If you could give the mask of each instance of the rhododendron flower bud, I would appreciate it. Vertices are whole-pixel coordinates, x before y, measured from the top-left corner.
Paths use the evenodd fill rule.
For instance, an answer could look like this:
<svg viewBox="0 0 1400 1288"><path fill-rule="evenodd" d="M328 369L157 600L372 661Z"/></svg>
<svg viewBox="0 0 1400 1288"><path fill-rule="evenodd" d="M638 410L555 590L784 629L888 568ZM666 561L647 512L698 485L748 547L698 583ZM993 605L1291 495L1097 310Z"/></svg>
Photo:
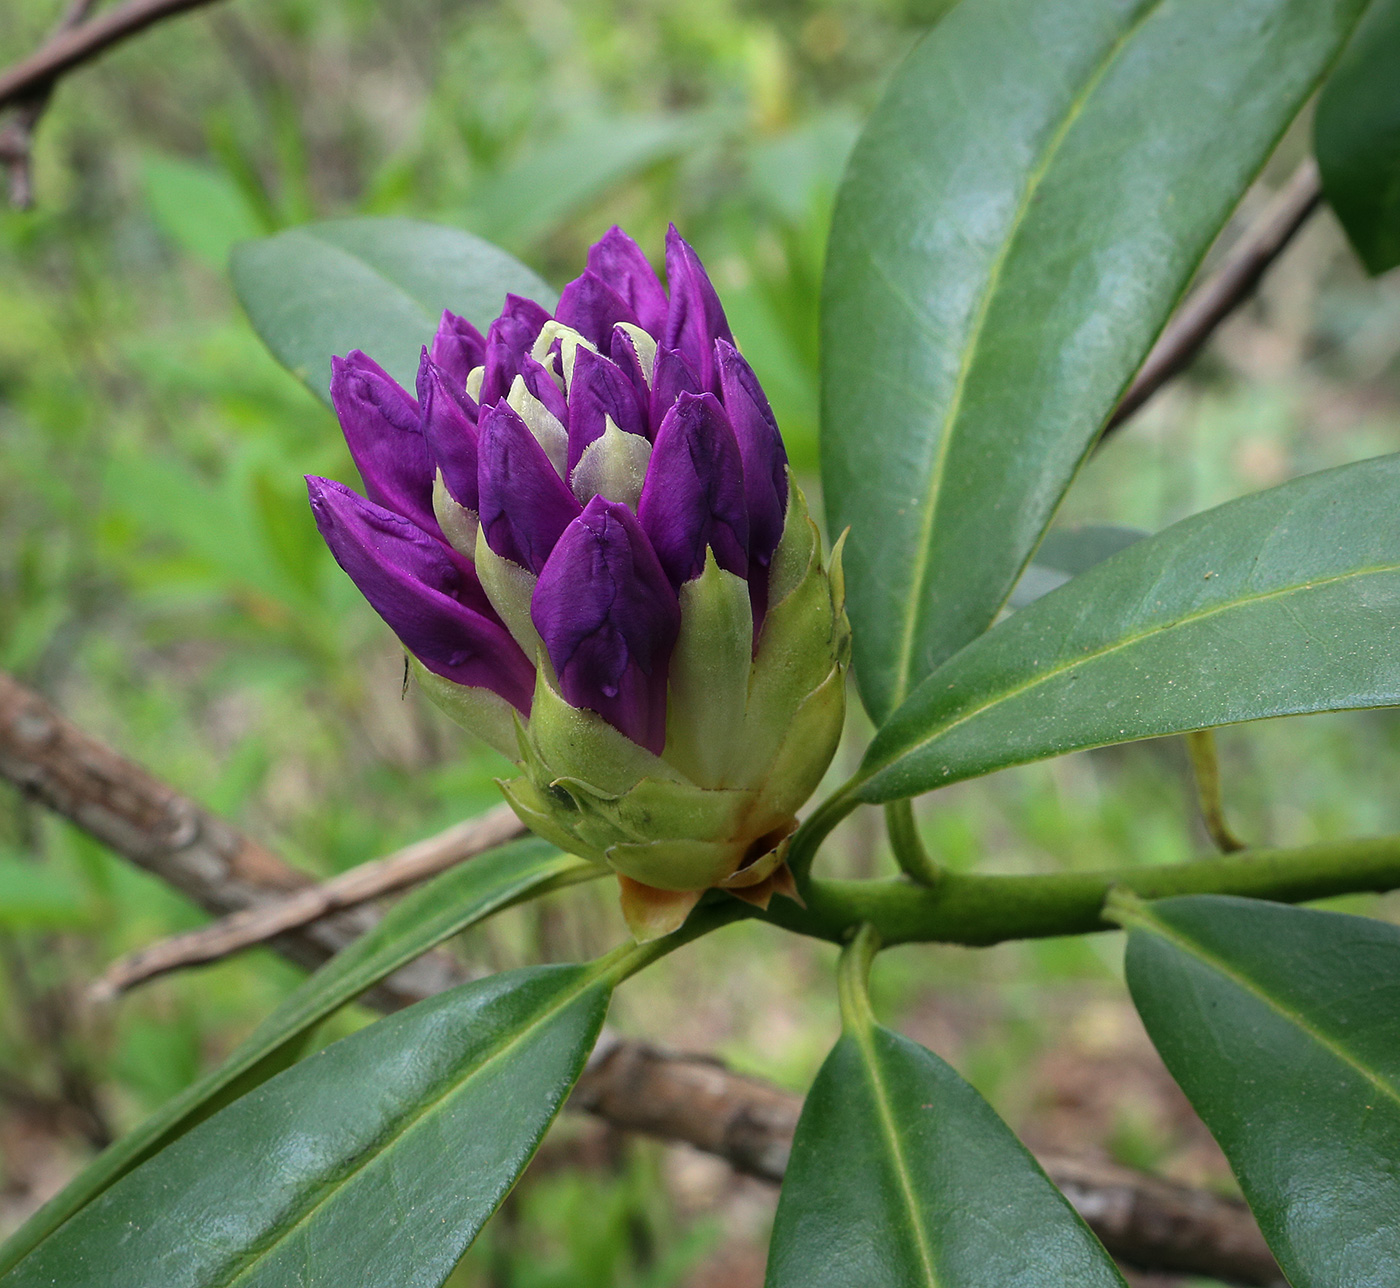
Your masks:
<svg viewBox="0 0 1400 1288"><path fill-rule="evenodd" d="M779 430L758 381L735 345L719 299L695 252L672 229L666 243L667 290L635 243L615 227L589 253L586 272L564 289L555 313L512 295L485 335L449 312L424 350L414 398L362 353L335 360L331 395L369 499L327 480L308 479L315 518L335 557L402 642L429 697L521 767L521 775L500 785L517 814L535 833L617 872L629 926L643 939L677 928L707 889L717 887L764 906L776 891L796 896L784 857L797 810L817 786L841 735L848 642L838 549L824 562L818 532L790 475Z"/></svg>

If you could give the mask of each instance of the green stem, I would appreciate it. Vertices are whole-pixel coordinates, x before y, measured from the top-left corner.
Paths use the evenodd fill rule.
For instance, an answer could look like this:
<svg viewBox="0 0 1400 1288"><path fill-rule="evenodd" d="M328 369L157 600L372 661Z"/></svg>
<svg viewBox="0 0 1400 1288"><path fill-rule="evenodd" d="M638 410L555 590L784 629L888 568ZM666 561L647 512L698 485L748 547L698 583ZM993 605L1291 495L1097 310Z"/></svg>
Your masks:
<svg viewBox="0 0 1400 1288"><path fill-rule="evenodd" d="M725 925L754 915L756 910L753 906L733 898L723 897L701 904L678 930L661 938L641 943L625 943L593 962L594 977L610 979L614 987L673 951Z"/></svg>
<svg viewBox="0 0 1400 1288"><path fill-rule="evenodd" d="M1246 849L1245 844L1236 837L1225 818L1218 757L1214 729L1203 729L1186 733L1187 747L1197 787L1200 811L1207 832L1222 852L1233 853Z"/></svg>
<svg viewBox="0 0 1400 1288"><path fill-rule="evenodd" d="M900 867L909 878L922 886L933 887L943 878L943 869L925 848L913 812L912 800L906 798L886 805L885 810L887 830L895 857Z"/></svg>
<svg viewBox="0 0 1400 1288"><path fill-rule="evenodd" d="M862 923L869 922L883 943L930 942L987 945L1007 940L1088 933L1115 928L1102 914L1108 892L1118 887L1148 899L1187 894L1226 894L1296 903L1349 893L1400 888L1400 836L1314 845L1297 849L1258 849L1171 865L1037 876L989 876L945 872L936 888L916 887L903 878L880 881L808 880L802 891L806 907L778 896L760 916L791 931L843 944Z"/></svg>
<svg viewBox="0 0 1400 1288"><path fill-rule="evenodd" d="M873 960L881 945L879 935L869 923L863 923L843 950L838 967L838 991L843 1029L849 1033L868 1031L874 1024L874 1018L868 995L868 982Z"/></svg>
<svg viewBox="0 0 1400 1288"><path fill-rule="evenodd" d="M826 800L804 821L790 841L787 861L800 887L808 880L811 866L818 848L835 827L861 803L852 796L852 786L848 783Z"/></svg>

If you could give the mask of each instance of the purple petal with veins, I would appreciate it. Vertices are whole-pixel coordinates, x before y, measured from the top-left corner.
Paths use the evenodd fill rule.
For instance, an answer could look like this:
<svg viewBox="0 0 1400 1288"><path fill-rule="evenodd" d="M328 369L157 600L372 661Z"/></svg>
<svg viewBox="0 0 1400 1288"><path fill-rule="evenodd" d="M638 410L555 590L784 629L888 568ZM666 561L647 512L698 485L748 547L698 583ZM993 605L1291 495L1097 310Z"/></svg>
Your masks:
<svg viewBox="0 0 1400 1288"><path fill-rule="evenodd" d="M749 535L742 460L735 434L717 398L708 394L682 394L658 430L636 513L674 587L702 573L708 548L713 548L718 566L740 576L747 576Z"/></svg>
<svg viewBox="0 0 1400 1288"><path fill-rule="evenodd" d="M659 755L665 742L667 669L681 624L677 598L639 522L628 507L597 496L566 529L539 578L532 599L532 618L557 673L563 697L573 706L593 710L638 744Z"/></svg>
<svg viewBox="0 0 1400 1288"><path fill-rule="evenodd" d="M733 340L721 303L699 258L672 225L666 238L666 261L669 302L667 318L661 341L665 347L677 350L683 355L698 379L702 390L717 392L714 364L714 346L717 339Z"/></svg>
<svg viewBox="0 0 1400 1288"><path fill-rule="evenodd" d="M572 328L596 347L605 349L609 346L613 325L623 322L638 325L640 320L626 300L595 272L590 269L565 287L555 314L558 321Z"/></svg>
<svg viewBox="0 0 1400 1288"><path fill-rule="evenodd" d="M743 465L745 495L749 521L749 578L757 609L766 608L768 566L784 530L788 493L785 450L772 410L751 367L732 345L722 339L716 343L716 356L725 411L736 437Z"/></svg>
<svg viewBox="0 0 1400 1288"><path fill-rule="evenodd" d="M478 435L476 423L450 389L448 373L426 358L420 373L420 398L422 409L422 432L436 470L441 472L448 492L459 504L474 511L478 508Z"/></svg>
<svg viewBox="0 0 1400 1288"><path fill-rule="evenodd" d="M331 399L350 451L370 499L413 520L430 532L434 527L431 499L434 474L420 429L420 410L416 400L398 385L378 364L356 349L344 358L332 358Z"/></svg>
<svg viewBox="0 0 1400 1288"><path fill-rule="evenodd" d="M697 394L701 392L701 387L693 369L678 351L658 347L655 357L648 415L650 431L653 439L665 417L682 393Z"/></svg>
<svg viewBox="0 0 1400 1288"><path fill-rule="evenodd" d="M490 609L471 564L400 516L358 496L342 484L308 476L310 503L319 529L337 561L409 651L431 671L459 684L488 688L528 714L533 687L533 666Z"/></svg>
<svg viewBox="0 0 1400 1288"><path fill-rule="evenodd" d="M549 314L536 302L508 293L503 312L492 324L488 332L484 362L485 371L479 400L484 407L506 397L512 384L541 329L549 319Z"/></svg>
<svg viewBox="0 0 1400 1288"><path fill-rule="evenodd" d="M626 302L643 328L655 336L659 336L665 324L668 306L666 294L656 273L636 242L615 225L588 252L587 267L613 288Z"/></svg>
<svg viewBox="0 0 1400 1288"><path fill-rule="evenodd" d="M538 575L566 526L580 513L580 506L521 417L503 401L483 411L478 436L478 492L480 527L493 551Z"/></svg>
<svg viewBox="0 0 1400 1288"><path fill-rule="evenodd" d="M567 426L569 413L567 399L554 378L542 364L527 356L521 362L521 375L526 388L562 425Z"/></svg>
<svg viewBox="0 0 1400 1288"><path fill-rule="evenodd" d="M610 417L620 430L646 438L647 420L642 401L633 382L609 359L580 347L576 356L568 403L568 430L569 438L568 466L571 472L588 446L605 432L605 419Z"/></svg>
<svg viewBox="0 0 1400 1288"><path fill-rule="evenodd" d="M448 311L444 311L429 352L430 359L445 373L447 386L455 396L465 396L467 376L474 368L483 364L485 359L486 340L472 323Z"/></svg>

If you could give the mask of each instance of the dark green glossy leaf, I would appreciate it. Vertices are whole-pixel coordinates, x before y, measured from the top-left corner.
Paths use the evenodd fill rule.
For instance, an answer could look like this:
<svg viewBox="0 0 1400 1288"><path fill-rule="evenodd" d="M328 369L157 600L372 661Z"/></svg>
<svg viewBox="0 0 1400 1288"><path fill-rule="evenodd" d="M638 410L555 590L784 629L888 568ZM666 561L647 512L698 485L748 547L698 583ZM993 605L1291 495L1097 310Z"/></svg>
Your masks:
<svg viewBox="0 0 1400 1288"><path fill-rule="evenodd" d="M1091 1232L992 1108L942 1060L901 1036L874 1024L842 1037L822 1067L803 1108L781 1194L770 1252L766 1288L1002 1288L1011 1283L1020 1288L1122 1288L1123 1280Z"/></svg>
<svg viewBox="0 0 1400 1288"><path fill-rule="evenodd" d="M1326 196L1363 261L1373 275L1400 265L1400 0L1377 0L1329 79L1319 99L1315 120L1315 144Z"/></svg>
<svg viewBox="0 0 1400 1288"><path fill-rule="evenodd" d="M518 1176L579 1073L605 1016L611 986L588 967L540 967L490 977L430 998L326 1048L233 1103L116 1183L63 1226L0 1281L7 1288L129 1288L135 1280L144 1288L343 1288L347 1284L437 1288Z"/></svg>
<svg viewBox="0 0 1400 1288"><path fill-rule="evenodd" d="M927 679L877 735L861 769L859 796L873 802L896 799L1008 766L1089 747L1268 717L1400 704L1400 456L1387 456L1319 473L1192 517L1129 547L999 624Z"/></svg>
<svg viewBox="0 0 1400 1288"><path fill-rule="evenodd" d="M1227 1154L1272 1249L1294 1288L1370 1288L1395 1282L1400 1253L1400 929L1374 920L1236 898L1196 896L1118 908L1130 931L1126 967L1133 998L1163 1059Z"/></svg>
<svg viewBox="0 0 1400 1288"><path fill-rule="evenodd" d="M216 1069L188 1087L143 1124L102 1153L0 1248L0 1273L12 1267L35 1246L117 1180L222 1107L278 1073L301 1056L303 1042L322 1021L381 980L451 936L504 907L593 870L590 866L532 837L485 853L436 877L397 903L379 924L306 980Z"/></svg>
<svg viewBox="0 0 1400 1288"><path fill-rule="evenodd" d="M846 565L857 677L870 714L881 723L924 677L993 622L1086 452L1224 221L1367 7L1367 0L964 0L942 20L900 69L857 146L836 208L824 290L823 476L832 532L851 526Z"/></svg>
<svg viewBox="0 0 1400 1288"><path fill-rule="evenodd" d="M1014 609L1022 608L1070 579L1146 536L1142 530L1116 525L1087 525L1080 527L1055 529L1047 533L1031 564L1027 566L1009 597L1008 606Z"/></svg>
<svg viewBox="0 0 1400 1288"><path fill-rule="evenodd" d="M450 309L484 329L499 312L508 292L525 295L551 307L557 296L535 274L504 251L465 231L407 219L359 217L306 225L236 247L230 266L236 291L257 332L277 359L327 402L331 358L361 348L411 391L422 346L430 342L444 309Z"/></svg>

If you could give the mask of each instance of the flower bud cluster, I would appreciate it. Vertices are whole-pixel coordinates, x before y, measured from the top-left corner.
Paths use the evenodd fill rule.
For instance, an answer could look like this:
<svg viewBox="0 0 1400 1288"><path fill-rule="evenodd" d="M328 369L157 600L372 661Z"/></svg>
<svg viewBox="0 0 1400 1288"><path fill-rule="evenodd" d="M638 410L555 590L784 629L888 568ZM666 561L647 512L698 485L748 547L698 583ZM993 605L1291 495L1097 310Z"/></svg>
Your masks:
<svg viewBox="0 0 1400 1288"><path fill-rule="evenodd" d="M789 472L780 433L754 373L735 347L722 306L697 256L672 228L666 243L667 291L637 245L616 227L589 251L586 272L566 287L552 316L537 303L511 295L486 334L448 312L422 357L414 397L361 352L334 361L331 394L367 497L329 480L308 478L312 512L336 559L402 642L429 697L523 768L502 790L525 824L568 850L610 866L619 875L624 912L640 938L678 926L706 889L717 886L764 905L775 891L794 893L784 859L786 837L833 755L843 721L848 639L837 552L824 564L819 537Z"/></svg>

